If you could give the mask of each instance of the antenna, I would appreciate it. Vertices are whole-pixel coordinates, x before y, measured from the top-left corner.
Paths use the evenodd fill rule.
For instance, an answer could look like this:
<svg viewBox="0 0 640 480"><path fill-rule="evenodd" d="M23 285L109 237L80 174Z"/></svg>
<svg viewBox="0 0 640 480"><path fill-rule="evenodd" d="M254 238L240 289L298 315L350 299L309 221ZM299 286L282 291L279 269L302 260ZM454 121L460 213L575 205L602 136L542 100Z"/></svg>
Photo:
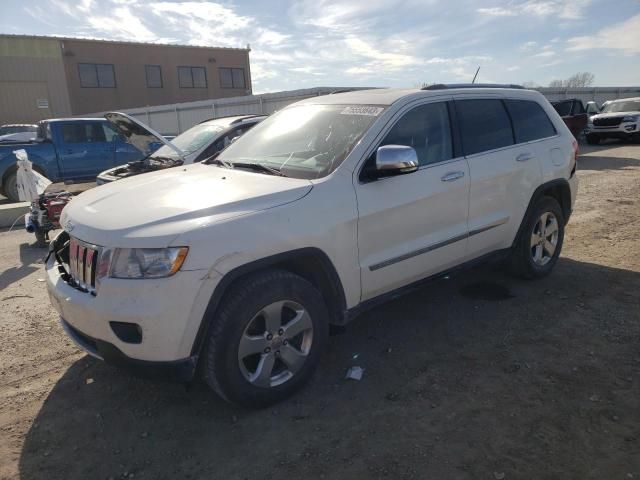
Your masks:
<svg viewBox="0 0 640 480"><path fill-rule="evenodd" d="M478 66L478 67L472 81L472 84L474 84L478 75L480 68L480 66Z"/></svg>

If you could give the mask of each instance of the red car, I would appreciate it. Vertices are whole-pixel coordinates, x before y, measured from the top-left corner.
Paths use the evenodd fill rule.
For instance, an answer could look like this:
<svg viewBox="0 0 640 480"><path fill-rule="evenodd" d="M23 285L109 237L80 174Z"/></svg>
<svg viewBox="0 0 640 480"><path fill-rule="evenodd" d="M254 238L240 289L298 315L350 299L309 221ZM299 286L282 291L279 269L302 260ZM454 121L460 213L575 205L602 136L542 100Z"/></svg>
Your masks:
<svg viewBox="0 0 640 480"><path fill-rule="evenodd" d="M588 115L581 100L579 99L568 99L551 103L563 120L575 138L578 138L581 133L586 129L588 122Z"/></svg>

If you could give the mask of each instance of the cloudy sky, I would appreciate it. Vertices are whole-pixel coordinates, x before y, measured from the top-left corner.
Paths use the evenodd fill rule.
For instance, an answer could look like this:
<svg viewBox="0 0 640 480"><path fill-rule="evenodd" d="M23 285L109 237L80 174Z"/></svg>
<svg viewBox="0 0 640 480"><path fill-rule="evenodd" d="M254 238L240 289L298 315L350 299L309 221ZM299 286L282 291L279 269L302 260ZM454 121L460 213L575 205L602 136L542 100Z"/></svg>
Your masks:
<svg viewBox="0 0 640 480"><path fill-rule="evenodd" d="M477 66L481 66L479 81L519 83L531 81L543 86L557 78L565 78L578 71L592 71L599 86L640 85L640 0L328 0L162 1L134 0L2 0L0 33L56 35L137 41L237 47L250 45L254 93L318 86L414 86L420 83L470 81Z"/></svg>

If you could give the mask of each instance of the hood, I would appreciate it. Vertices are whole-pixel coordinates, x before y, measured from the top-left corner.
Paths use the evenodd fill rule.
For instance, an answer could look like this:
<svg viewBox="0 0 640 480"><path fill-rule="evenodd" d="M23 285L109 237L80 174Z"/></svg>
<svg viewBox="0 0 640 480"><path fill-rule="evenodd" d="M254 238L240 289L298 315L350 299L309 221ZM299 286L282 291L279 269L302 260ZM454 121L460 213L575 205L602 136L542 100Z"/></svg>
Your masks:
<svg viewBox="0 0 640 480"><path fill-rule="evenodd" d="M134 146L143 153L148 154L157 149L158 147L153 148L152 144L163 144L174 150L181 157L183 157L183 152L157 132L134 118L124 113L116 112L110 112L103 115L116 129L125 139L126 141Z"/></svg>
<svg viewBox="0 0 640 480"><path fill-rule="evenodd" d="M598 118L598 119L607 118L618 117L622 117L630 115L640 115L640 111L626 111L624 112L623 112L600 113L592 116L591 118L593 119Z"/></svg>
<svg viewBox="0 0 640 480"><path fill-rule="evenodd" d="M74 198L64 209L61 218L61 225L74 236L86 242L109 247L166 247L179 235L197 228L203 228L239 216L254 213L298 200L310 192L312 184L307 180L275 176L240 170L233 170L211 165L194 164L189 166L158 171L121 180L89 190Z"/></svg>

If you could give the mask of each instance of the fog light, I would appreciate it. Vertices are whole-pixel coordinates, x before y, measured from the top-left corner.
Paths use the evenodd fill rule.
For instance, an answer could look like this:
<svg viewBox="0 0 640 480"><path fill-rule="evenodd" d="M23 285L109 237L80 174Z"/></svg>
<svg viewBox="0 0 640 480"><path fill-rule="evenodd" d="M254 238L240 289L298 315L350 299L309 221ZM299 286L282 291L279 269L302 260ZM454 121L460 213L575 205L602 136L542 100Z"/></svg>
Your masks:
<svg viewBox="0 0 640 480"><path fill-rule="evenodd" d="M121 322L117 322L111 321L110 325L113 331L120 340L126 343L136 344L140 344L142 341L142 333L141 329L139 325L133 323Z"/></svg>

